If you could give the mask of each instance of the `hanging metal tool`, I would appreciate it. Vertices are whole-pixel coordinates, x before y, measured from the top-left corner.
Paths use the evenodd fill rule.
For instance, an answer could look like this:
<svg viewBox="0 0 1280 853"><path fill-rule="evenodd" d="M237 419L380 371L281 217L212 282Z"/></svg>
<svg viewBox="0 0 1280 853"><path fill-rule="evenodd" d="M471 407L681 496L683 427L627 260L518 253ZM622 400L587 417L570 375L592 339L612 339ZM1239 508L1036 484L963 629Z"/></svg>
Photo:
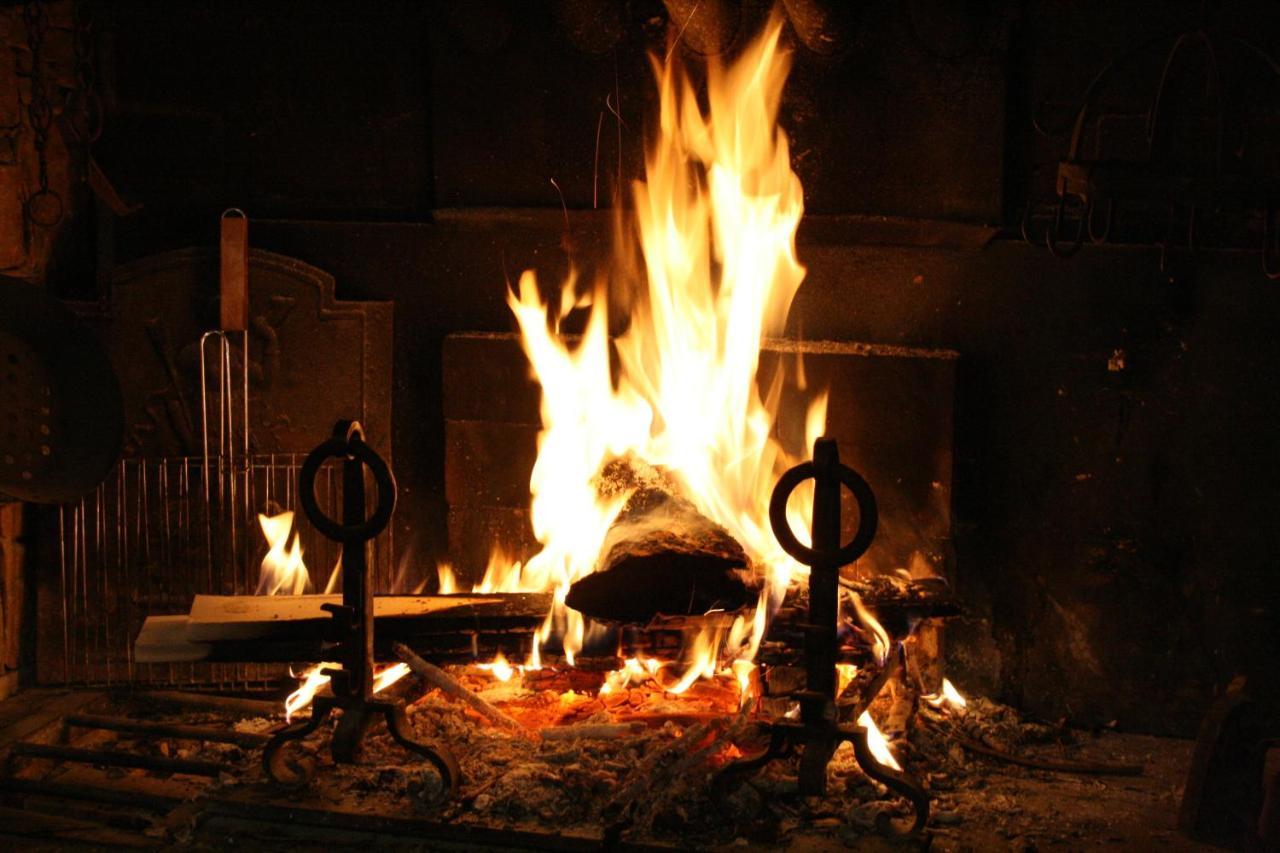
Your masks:
<svg viewBox="0 0 1280 853"><path fill-rule="evenodd" d="M454 796L462 773L452 753L442 745L418 741L411 736L402 702L374 697L374 618L371 568L366 559L366 545L388 526L394 510L397 492L394 478L385 461L365 443L363 430L358 422L338 422L332 437L314 450L303 464L299 478L299 501L312 524L325 536L341 544L343 600L341 605L322 605L333 617L331 638L338 650L342 668L323 670L331 679L332 696L313 699L311 717L278 733L265 747L263 756L265 772L276 782L295 783L307 779L312 771L304 764L288 761L282 748L315 732L336 708L343 713L332 736L331 749L335 763L356 763L366 733L376 717L383 716L392 738L404 748L425 758L434 767L442 782L441 802ZM330 458L342 459L342 522L330 518L321 511L314 491L321 466ZM367 466L377 492L374 511L366 517L365 474Z"/></svg>
<svg viewBox="0 0 1280 853"><path fill-rule="evenodd" d="M827 765L840 743L850 741L857 762L867 776L912 801L915 819L905 829L886 819L880 828L891 835L914 835L926 824L930 798L917 780L878 761L872 753L866 727L839 723L836 705L840 568L853 562L868 549L876 533L878 514L874 494L864 479L852 469L840 463L836 440L822 437L815 443L813 460L792 468L781 477L773 492L770 505L770 524L782 548L798 561L811 567L809 582L809 619L805 629L806 689L796 694L800 709L799 720L779 719L769 724L770 743L763 753L728 764L713 780L713 794L722 799L736 780L773 760L790 755L798 745L802 748L799 773L799 793L816 797L825 794ZM788 498L804 480L815 480L811 548L800 543L792 531L787 516ZM859 506L859 528L850 542L841 546L841 486L850 490Z"/></svg>
<svg viewBox="0 0 1280 853"><path fill-rule="evenodd" d="M206 512L206 572L211 585L217 564L248 566L254 505L250 472L249 385L250 353L248 279L248 218L242 210L231 208L222 213L220 227L220 328L203 333L199 342L202 460L202 481L206 505L228 521L226 528L212 523L216 513ZM216 342L215 379L210 379L208 345ZM234 342L239 341L239 371L235 371Z"/></svg>
<svg viewBox="0 0 1280 853"><path fill-rule="evenodd" d="M1259 174L1244 155L1249 128L1231 100L1249 89L1242 73L1251 67L1280 84L1280 63L1252 42L1202 25L1176 34L1149 39L1104 65L1087 87L1073 125L1069 145L1057 168L1054 207L1042 237L1033 235L1034 204L1029 200L1022 219L1022 235L1029 243L1042 242L1057 258L1074 256L1086 241L1105 243L1112 237L1117 210L1168 211L1168 220L1159 247L1161 271L1165 270L1175 234L1185 229L1185 248L1197 249L1204 213L1245 212L1262 219L1262 265L1267 278L1280 278L1271 228L1273 211L1280 207L1280 176L1273 170ZM1087 130L1097 124L1097 104L1104 89L1124 70L1163 49L1162 69L1147 108L1143 156L1116 156L1100 149L1086 153ZM1177 72L1197 50L1202 57L1195 91L1204 91L1212 108L1205 115L1210 131L1207 153L1185 163L1177 154L1175 132L1179 107ZM1235 136L1241 140L1237 147L1227 144Z"/></svg>

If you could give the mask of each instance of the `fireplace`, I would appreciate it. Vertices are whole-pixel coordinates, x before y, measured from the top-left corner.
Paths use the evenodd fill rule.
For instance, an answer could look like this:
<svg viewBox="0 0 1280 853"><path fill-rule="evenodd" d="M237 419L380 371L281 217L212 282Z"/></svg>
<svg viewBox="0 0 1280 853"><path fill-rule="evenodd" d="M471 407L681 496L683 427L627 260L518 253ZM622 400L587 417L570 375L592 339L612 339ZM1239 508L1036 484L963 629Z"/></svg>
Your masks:
<svg viewBox="0 0 1280 853"><path fill-rule="evenodd" d="M0 117L0 396L7 451L0 464L0 547L4 621L0 788L14 841L261 845L402 843L504 849L931 847L950 849L1273 845L1280 839L1273 534L1275 369L1276 52L1249 3L1168 13L983 4L959 11L919 0L861 8L819 0L502 3L151 4L67 1L0 7L17 107Z"/></svg>

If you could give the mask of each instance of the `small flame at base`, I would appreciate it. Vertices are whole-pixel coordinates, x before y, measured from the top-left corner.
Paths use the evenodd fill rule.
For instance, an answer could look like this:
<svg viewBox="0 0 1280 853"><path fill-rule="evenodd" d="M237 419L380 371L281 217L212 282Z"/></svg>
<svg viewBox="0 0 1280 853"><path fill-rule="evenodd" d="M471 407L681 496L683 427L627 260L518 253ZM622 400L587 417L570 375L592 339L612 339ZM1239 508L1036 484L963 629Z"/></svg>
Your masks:
<svg viewBox="0 0 1280 853"><path fill-rule="evenodd" d="M939 693L923 696L922 698L932 706L936 708L941 708L945 707L957 711L963 711L967 706L967 701L948 679L944 678Z"/></svg>
<svg viewBox="0 0 1280 853"><path fill-rule="evenodd" d="M866 728L868 745L872 754L879 763L900 771L901 767L892 753L888 743L867 711L863 711L858 720L858 725Z"/></svg>
<svg viewBox="0 0 1280 853"><path fill-rule="evenodd" d="M285 699L286 722L291 722L293 715L310 705L317 694L332 680L323 670L341 669L340 663L322 662L309 667L300 677L303 683ZM374 674L372 688L374 693L381 692L397 682L411 671L406 663L400 662L382 667Z"/></svg>
<svg viewBox="0 0 1280 853"><path fill-rule="evenodd" d="M516 673L517 669L511 666L501 651L498 651L493 661L489 663L484 663L476 664L476 668L487 671L499 681L505 683L511 680ZM519 671L523 674L523 666Z"/></svg>

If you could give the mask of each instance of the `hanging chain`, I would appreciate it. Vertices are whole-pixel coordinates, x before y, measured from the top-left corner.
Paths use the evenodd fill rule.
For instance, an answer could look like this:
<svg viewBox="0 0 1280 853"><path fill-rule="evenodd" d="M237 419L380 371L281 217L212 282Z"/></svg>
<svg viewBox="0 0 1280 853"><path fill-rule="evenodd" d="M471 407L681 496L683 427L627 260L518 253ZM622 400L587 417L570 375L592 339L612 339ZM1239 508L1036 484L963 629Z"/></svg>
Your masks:
<svg viewBox="0 0 1280 853"><path fill-rule="evenodd" d="M38 191L26 200L24 211L27 222L43 228L51 228L61 221L63 214L63 203L59 194L49 186L47 146L53 119L53 107L49 95L42 54L49 21L44 4L38 0L29 0L23 4L22 14L30 57L30 69L22 74L29 82L30 96L26 106L28 123L31 128L38 159Z"/></svg>
<svg viewBox="0 0 1280 853"><path fill-rule="evenodd" d="M70 126L77 138L85 146L86 170L90 147L102 135L103 113L101 99L97 89L96 70L94 62L92 21L86 16L83 2L75 2L73 9L73 23L72 38L74 57L75 88L68 95L66 108L70 119Z"/></svg>

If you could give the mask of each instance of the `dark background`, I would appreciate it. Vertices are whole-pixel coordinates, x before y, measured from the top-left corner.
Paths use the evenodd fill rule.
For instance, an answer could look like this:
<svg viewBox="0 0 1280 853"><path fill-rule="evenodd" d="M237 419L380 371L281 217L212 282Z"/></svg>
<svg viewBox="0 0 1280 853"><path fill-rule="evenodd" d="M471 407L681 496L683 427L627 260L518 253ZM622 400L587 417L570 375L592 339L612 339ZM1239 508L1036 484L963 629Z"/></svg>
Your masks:
<svg viewBox="0 0 1280 853"><path fill-rule="evenodd" d="M808 206L798 251L810 272L792 311L792 331L805 337L953 348L962 353L957 396L955 581L971 613L951 634L953 676L962 689L1007 699L1047 718L1189 734L1214 695L1238 672L1273 691L1280 638L1278 385L1280 284L1262 276L1257 221L1228 208L1202 220L1200 251L1174 246L1162 271L1155 242L1170 229L1167 210L1139 205L1120 220L1112 246L1089 246L1068 261L1017 238L1023 210L1032 204L1034 239L1052 210L1054 172L1089 80L1115 55L1149 38L1208 22L1274 51L1280 38L1280 6L1268 3L988 2L887 1L850 4L836 55L822 56L799 43L782 116ZM395 464L403 489L396 543L425 557L445 550L439 350L449 330L510 330L503 281L529 266L553 282L567 269L566 245L588 271L605 247L617 180L638 178L652 82L645 53L666 50L668 11L656 2L152 2L126 1L88 5L98 34L106 126L95 156L135 214L120 219L82 209L50 275L65 297L87 298L110 266L159 251L215 242L218 212L234 204L252 216L251 245L293 256L333 273L340 298L395 300ZM1097 142L1126 147L1142 134L1165 49L1139 59L1099 96ZM1222 60L1245 109L1248 163L1278 164L1276 86L1254 66ZM1188 135L1198 140L1203 65L1192 62L1173 81L1189 107ZM735 39L753 32L766 4L742 3ZM608 27L575 27L583 8L607 17ZM1173 213L1180 234L1187 211Z"/></svg>

